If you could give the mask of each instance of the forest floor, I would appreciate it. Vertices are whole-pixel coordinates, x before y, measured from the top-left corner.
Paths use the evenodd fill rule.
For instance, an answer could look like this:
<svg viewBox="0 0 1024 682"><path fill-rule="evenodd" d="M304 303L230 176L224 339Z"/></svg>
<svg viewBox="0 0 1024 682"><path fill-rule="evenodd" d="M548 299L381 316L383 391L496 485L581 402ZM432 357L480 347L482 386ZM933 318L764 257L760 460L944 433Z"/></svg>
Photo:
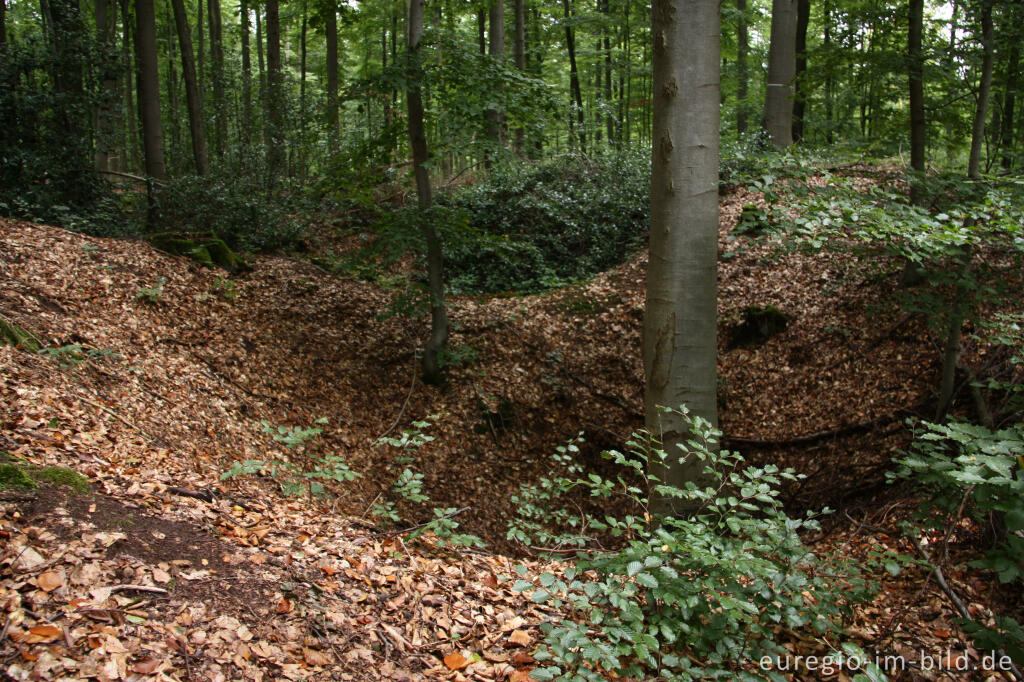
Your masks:
<svg viewBox="0 0 1024 682"><path fill-rule="evenodd" d="M231 276L155 250L144 242L93 238L50 227L0 219L0 316L30 329L53 352L40 354L0 345L0 450L37 465L64 465L88 477L91 491L83 496L58 487L0 494L0 679L207 680L529 679L540 626L562 615L513 591L515 564L524 563L532 574L559 568L503 540L517 489L545 474L554 449L583 430L582 462L597 467L603 449L618 448L643 423L641 341L646 253L584 283L540 296L456 297L450 302L456 365L441 389L418 381L416 351L426 336L426 320L386 314L396 295L386 287L325 272L301 257L254 256L250 272ZM729 237L745 203L763 203L760 196L739 189L722 198L720 286L720 420L726 444L755 462L791 466L808 477L785 494L794 512L827 505L838 510L820 535L805 539L818 551L861 556L874 549L914 553L897 526L917 507L912 495L885 482L893 456L909 443L905 417L928 416L938 379L941 340L920 315L904 312L891 299L900 266L886 262L868 272L849 255L781 253L775 244ZM847 633L867 651L906 657L907 670L890 670L892 679L987 679L982 657L955 624L949 600L925 571L911 567L897 576L875 575L883 588L875 602L858 606ZM453 518L488 542L487 551L443 548L430 535L409 542L401 531L429 519L429 509L400 507L403 523L382 529L368 513L399 472L394 449L377 442L426 418L431 441L414 452L432 505L465 510ZM301 461L264 431L264 425L311 428L328 418L308 452L341 456L361 477L338 486L326 501L282 494L283 475L219 477L243 460ZM977 533L955 533L945 573L977 620L1019 599L967 565ZM786 329L758 347L729 347L744 310L773 305L789 318ZM835 643L790 632L786 643L796 655L826 654ZM968 338L963 362L977 361L988 349ZM784 674L791 679L850 679L806 670ZM323 226L311 243L317 248L341 242ZM921 670L922 654L944 664ZM948 669L960 662L975 672Z"/></svg>

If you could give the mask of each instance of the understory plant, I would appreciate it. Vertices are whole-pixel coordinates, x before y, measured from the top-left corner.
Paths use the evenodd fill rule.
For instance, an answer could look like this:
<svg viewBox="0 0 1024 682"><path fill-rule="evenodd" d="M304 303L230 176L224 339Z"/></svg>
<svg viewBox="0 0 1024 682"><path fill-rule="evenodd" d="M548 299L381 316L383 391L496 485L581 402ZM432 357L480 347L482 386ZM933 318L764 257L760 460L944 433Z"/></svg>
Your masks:
<svg viewBox="0 0 1024 682"><path fill-rule="evenodd" d="M923 487L919 524L910 528L917 542L922 544L936 537L939 543L932 549L930 560L940 566L947 558L949 541L955 530L962 527L962 521L970 519L978 528L988 529L987 548L980 558L968 563L972 568L993 572L1001 584L1024 583L1024 477L1021 472L1024 461L1024 423L994 431L979 425L956 421L945 424L923 423L908 454L898 460L900 467L894 477L913 479ZM1003 650L1016 664L1024 664L1024 632L1019 622L1009 615L995 617L991 622L981 623L964 618L959 623L973 639L979 650Z"/></svg>
<svg viewBox="0 0 1024 682"><path fill-rule="evenodd" d="M852 602L867 597L872 591L854 565L837 557L818 557L801 541L800 532L817 530L818 522L810 515L800 520L786 515L779 499L781 481L801 478L790 470L746 465L739 454L718 449L719 432L705 420L685 414L692 436L681 452L668 454L655 434L640 432L628 444L628 452L608 451L603 456L618 466L619 474L609 477L593 473L584 476L576 460L577 440L554 455L557 473L533 486L523 486L517 499L522 516L511 524L507 538L529 545L557 543L560 553L567 547L578 547L574 564L559 574L543 573L535 581L521 580L514 586L538 603L547 603L569 613L562 621L544 624L545 641L536 657L543 665L530 674L536 679L605 680L610 674L638 679L784 679L772 664L792 653L781 646L786 632L800 629L832 642L841 635L841 621ZM676 458L696 458L704 463L705 487L689 483L683 489L667 485L650 472ZM624 516L580 512L580 494L602 500L623 497L638 511ZM653 514L649 505L651 491L682 501L694 511L686 517ZM865 665L858 679L885 679L878 667ZM836 646L837 655L850 655L854 648ZM599 548L597 540L619 546Z"/></svg>

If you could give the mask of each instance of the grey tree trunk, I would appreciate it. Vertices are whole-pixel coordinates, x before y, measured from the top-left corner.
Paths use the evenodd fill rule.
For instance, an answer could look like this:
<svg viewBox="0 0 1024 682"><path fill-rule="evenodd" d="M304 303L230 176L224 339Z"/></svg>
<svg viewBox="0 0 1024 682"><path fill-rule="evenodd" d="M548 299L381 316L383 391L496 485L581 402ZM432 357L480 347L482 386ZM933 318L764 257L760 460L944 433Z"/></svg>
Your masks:
<svg viewBox="0 0 1024 682"><path fill-rule="evenodd" d="M207 0L210 43L211 65L212 70L214 130L216 131L216 150L218 158L224 159L227 147L227 109L225 95L225 85L222 20L220 5L220 0Z"/></svg>
<svg viewBox="0 0 1024 682"><path fill-rule="evenodd" d="M240 32L242 79L242 128L240 138L246 145L250 140L250 130L252 123L252 87L250 39L249 9L247 0L240 0Z"/></svg>
<svg viewBox="0 0 1024 682"><path fill-rule="evenodd" d="M201 110L190 29L183 0L172 0L172 5L181 55L183 77L185 84L192 150L197 174L205 176L208 172L208 164L205 134Z"/></svg>
<svg viewBox="0 0 1024 682"><path fill-rule="evenodd" d="M571 0L563 0L564 20L565 25L566 45L570 63L570 86L576 111L575 120L571 111L569 120L570 130L570 147L572 144L572 137L574 132L578 139L580 152L586 153L586 135L583 102L576 57L575 32L571 22L573 15L571 8Z"/></svg>
<svg viewBox="0 0 1024 682"><path fill-rule="evenodd" d="M736 0L737 20L737 106L736 123L738 135L742 136L747 131L747 108L748 80L748 66L747 62L749 49L747 18L747 0Z"/></svg>
<svg viewBox="0 0 1024 682"><path fill-rule="evenodd" d="M514 0L515 18L513 54L516 68L520 71L526 72L525 50L526 38L525 24L526 20L526 5L525 0ZM522 155L525 132L521 126L515 130L514 149L517 155Z"/></svg>
<svg viewBox="0 0 1024 682"><path fill-rule="evenodd" d="M332 1L325 10L327 77L327 117L329 134L334 135L338 130L338 46L337 13Z"/></svg>
<svg viewBox="0 0 1024 682"><path fill-rule="evenodd" d="M422 71L420 62L419 49L423 33L425 0L410 0L408 18L408 46L411 60L407 91L408 128L417 190L421 231L427 246L428 282L430 291L431 331L422 360L423 378L426 383L437 385L444 381L438 357L446 344L449 330L444 298L443 273L443 257L440 239L428 213L432 205L432 189L427 166L428 154L421 89Z"/></svg>
<svg viewBox="0 0 1024 682"><path fill-rule="evenodd" d="M1018 87L1019 43L1014 43L1010 51L1003 102L1003 116L1001 126L1002 133L1000 146L1002 155L1001 166L1005 171L1009 171L1014 165L1014 137L1016 92Z"/></svg>
<svg viewBox="0 0 1024 682"><path fill-rule="evenodd" d="M704 464L691 458L679 463L679 445L690 437L677 415L663 413L658 406L677 408L685 404L692 413L717 424L717 280L720 46L719 3L713 0L653 0L653 106L650 253L647 280L647 305L644 319L643 354L645 373L645 419L648 430L661 440L670 457L668 469L656 467L653 473L667 483L683 488L688 481L701 481ZM663 514L685 512L687 508L652 492L652 511Z"/></svg>
<svg viewBox="0 0 1024 682"><path fill-rule="evenodd" d="M280 44L280 32L278 0L266 0L266 13L267 93L266 101L267 105L267 131L266 136L267 144L268 180L270 185L275 184L276 180L286 169L286 158L285 142L283 77Z"/></svg>
<svg viewBox="0 0 1024 682"><path fill-rule="evenodd" d="M119 82L117 69L107 61L108 55L104 55L101 62L101 101L96 112L94 166L99 171L120 171L120 165L115 143L118 133L118 108ZM112 11L109 0L94 0L94 12L98 42L112 55L116 47L116 10ZM2 47L5 30L0 26L0 47Z"/></svg>
<svg viewBox="0 0 1024 682"><path fill-rule="evenodd" d="M488 47L489 55L496 60L504 60L505 50L505 37L503 0L490 0L489 15L489 43ZM496 148L505 144L504 123L504 116L502 111L495 109L487 111L489 134L492 145ZM489 165L490 154L486 154L485 159L485 165Z"/></svg>
<svg viewBox="0 0 1024 682"><path fill-rule="evenodd" d="M992 16L992 0L983 0L981 17L982 31L981 41L983 46L983 56L976 110L972 130L972 140L968 168L968 176L976 179L981 177L981 156L984 143L987 114L990 97L993 69L994 35Z"/></svg>
<svg viewBox="0 0 1024 682"><path fill-rule="evenodd" d="M796 55L795 68L792 137L795 142L802 140L804 135L804 118L806 113L807 95L808 86L804 77L807 70L807 47L806 42L810 13L810 0L798 0L797 22L795 51Z"/></svg>
<svg viewBox="0 0 1024 682"><path fill-rule="evenodd" d="M909 0L909 25L908 40L911 156L911 169L919 174L925 173L926 126L923 89L923 64L922 41L923 15L923 0ZM920 203L921 199L918 183L911 181L911 202L915 204Z"/></svg>
<svg viewBox="0 0 1024 682"><path fill-rule="evenodd" d="M793 144L792 129L796 59L797 0L772 0L772 16L763 125L776 148L784 148Z"/></svg>
<svg viewBox="0 0 1024 682"><path fill-rule="evenodd" d="M159 180L166 179L161 121L155 14L153 0L135 0L136 18L135 42L137 69L137 83L146 175Z"/></svg>

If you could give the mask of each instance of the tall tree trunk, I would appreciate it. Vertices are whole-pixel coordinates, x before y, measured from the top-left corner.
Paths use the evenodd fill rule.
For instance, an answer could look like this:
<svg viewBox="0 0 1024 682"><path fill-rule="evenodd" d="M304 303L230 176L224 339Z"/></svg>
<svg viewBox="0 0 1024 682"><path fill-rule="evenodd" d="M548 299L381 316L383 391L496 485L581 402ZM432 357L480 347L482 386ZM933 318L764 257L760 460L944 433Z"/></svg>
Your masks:
<svg viewBox="0 0 1024 682"><path fill-rule="evenodd" d="M268 130L266 135L268 150L267 155L269 182L271 187L285 170L286 154L285 143L283 78L280 43L280 33L278 0L266 0L267 81L267 112Z"/></svg>
<svg viewBox="0 0 1024 682"><path fill-rule="evenodd" d="M176 70L177 52L175 45L175 24L170 7L166 7L165 27L166 31L166 65L165 69L167 76L165 80L167 95L168 114L170 131L168 146L176 155L181 146L180 105L179 98L178 75Z"/></svg>
<svg viewBox="0 0 1024 682"><path fill-rule="evenodd" d="M515 66L520 71L526 72L526 4L525 0L514 0L515 20L514 33L515 31L513 51ZM523 154L525 130L520 127L515 130L514 145L514 150L517 155Z"/></svg>
<svg viewBox="0 0 1024 682"><path fill-rule="evenodd" d="M571 0L562 0L563 2L566 43L570 64L570 86L576 111L575 121L570 111L570 139L574 133L579 141L579 148L582 153L586 153L586 135L583 102L576 57L575 32L572 23L573 13L571 7Z"/></svg>
<svg viewBox="0 0 1024 682"><path fill-rule="evenodd" d="M136 48L137 81L145 163L146 175L161 181L166 178L161 123L157 46L154 5L153 0L135 0L136 18L135 44Z"/></svg>
<svg viewBox="0 0 1024 682"><path fill-rule="evenodd" d="M96 113L94 167L100 171L116 171L121 169L115 147L118 125L118 94L119 86L118 71L114 56L116 48L116 9L112 10L109 0L94 0L94 11L97 34L97 41L103 50L100 61L101 100ZM5 32L0 28L0 34Z"/></svg>
<svg viewBox="0 0 1024 682"><path fill-rule="evenodd" d="M197 36L198 44L197 57L198 61L197 66L197 75L201 106L206 95L205 86L206 80L205 57L205 14L203 0L197 0Z"/></svg>
<svg viewBox="0 0 1024 682"><path fill-rule="evenodd" d="M984 142L988 106L990 98L993 68L994 34L992 15L992 0L983 0L981 21L982 27L981 41L983 46L983 56L975 116L972 128L972 138L967 176L977 179L981 177L981 155Z"/></svg>
<svg viewBox="0 0 1024 682"><path fill-rule="evenodd" d="M604 97L606 138L611 145L615 140L614 132L615 118L612 112L612 58L609 32L611 23L610 8L610 0L602 0L602 12L606 18L606 22L602 29L603 36L602 40L604 67L603 73L604 77Z"/></svg>
<svg viewBox="0 0 1024 682"><path fill-rule="evenodd" d="M6 0L0 0L0 49L4 49L7 45L6 13Z"/></svg>
<svg viewBox="0 0 1024 682"><path fill-rule="evenodd" d="M248 0L240 0L240 33L242 69L242 124L241 139L247 147L251 138L252 112L252 80L251 67L249 9Z"/></svg>
<svg viewBox="0 0 1024 682"><path fill-rule="evenodd" d="M909 35L908 43L911 157L911 167L914 172L920 175L925 172L926 126L924 105L922 36L923 22L923 0L909 0ZM910 202L917 205L922 201L921 190L917 181L911 181Z"/></svg>
<svg viewBox="0 0 1024 682"><path fill-rule="evenodd" d="M422 78L419 50L423 32L424 0L410 0L407 31L411 73L408 80L407 97L408 129L417 189L420 225L427 248L428 280L430 292L431 332L425 348L422 361L423 377L426 383L437 385L443 380L439 359L440 352L445 348L449 331L444 298L443 271L443 257L440 240L429 214L432 204L432 190L427 165L428 155L421 88Z"/></svg>
<svg viewBox="0 0 1024 682"><path fill-rule="evenodd" d="M336 135L338 131L338 47L337 10L332 0L325 10L327 75L327 116L329 135Z"/></svg>
<svg viewBox="0 0 1024 682"><path fill-rule="evenodd" d="M810 11L810 0L798 0L797 7L796 52L792 136L794 141L799 141L803 139L804 131L804 118L806 110L807 94L807 85L805 81L805 76L807 69L807 51L806 42Z"/></svg>
<svg viewBox="0 0 1024 682"><path fill-rule="evenodd" d="M132 62L134 51L132 47L134 41L128 9L130 0L120 0L120 8L122 20L122 58L124 70L124 94L126 121L125 129L126 133L123 156L133 170L138 170L141 166L138 149L140 141L138 127L138 118L135 105L137 89L134 84L132 74L136 73Z"/></svg>
<svg viewBox="0 0 1024 682"><path fill-rule="evenodd" d="M1013 167L1015 158L1014 146L1015 104L1018 79L1019 49L1020 45L1015 41L1010 50L1003 102L1001 130L1001 167L1007 172Z"/></svg>
<svg viewBox="0 0 1024 682"><path fill-rule="evenodd" d="M489 13L489 55L497 61L503 61L505 53L505 37L503 0L490 0ZM495 149L504 145L504 117L503 112L497 109L492 109L487 112L489 136L492 145ZM490 154L485 154L485 165L489 167Z"/></svg>
<svg viewBox="0 0 1024 682"><path fill-rule="evenodd" d="M306 136L307 132L306 107L307 28L308 24L308 2L303 0L300 36L300 135L299 158L299 178L304 178L306 174Z"/></svg>
<svg viewBox="0 0 1024 682"><path fill-rule="evenodd" d="M747 130L748 61L749 46L747 16L747 0L736 0L737 20L737 112L736 116L737 134L741 137Z"/></svg>
<svg viewBox="0 0 1024 682"><path fill-rule="evenodd" d="M826 69L825 92L826 143L831 146L834 141L834 78L833 69ZM832 34L833 24L830 0L826 0L825 17L823 35L823 46L826 59L831 60Z"/></svg>
<svg viewBox="0 0 1024 682"><path fill-rule="evenodd" d="M650 246L643 338L646 428L661 441L670 458L663 467L652 463L652 473L665 483L684 489L687 482L701 482L704 463L693 456L679 462L680 446L692 437L677 414L665 414L660 407L677 408L685 404L691 413L716 424L717 294L720 24L719 3L713 0L653 0L654 92ZM652 513L670 514L688 511L693 505L651 492Z"/></svg>
<svg viewBox="0 0 1024 682"><path fill-rule="evenodd" d="M264 53L264 46L262 24L261 16L262 16L259 0L256 0L255 24L256 34L257 59L259 88L260 92L259 99L261 103L261 107L265 108L266 92L266 73Z"/></svg>
<svg viewBox="0 0 1024 682"><path fill-rule="evenodd" d="M481 55L485 55L487 52L487 37L486 32L487 12L482 8L477 10L476 16L477 22L477 30L479 51Z"/></svg>
<svg viewBox="0 0 1024 682"><path fill-rule="evenodd" d="M208 174L208 165L205 134L201 109L191 35L191 30L188 24L187 13L183 0L171 0L181 55L183 78L185 86L193 156L197 174L202 176Z"/></svg>
<svg viewBox="0 0 1024 682"><path fill-rule="evenodd" d="M796 64L795 59L797 16L797 0L772 0L772 16L763 125L770 137L773 144L778 148L784 148L792 145L792 130L794 81Z"/></svg>
<svg viewBox="0 0 1024 682"><path fill-rule="evenodd" d="M223 159L227 148L227 120L225 90L224 62L220 0L207 0L210 41L210 49L214 103L212 108L214 117L216 136L216 150L218 158Z"/></svg>

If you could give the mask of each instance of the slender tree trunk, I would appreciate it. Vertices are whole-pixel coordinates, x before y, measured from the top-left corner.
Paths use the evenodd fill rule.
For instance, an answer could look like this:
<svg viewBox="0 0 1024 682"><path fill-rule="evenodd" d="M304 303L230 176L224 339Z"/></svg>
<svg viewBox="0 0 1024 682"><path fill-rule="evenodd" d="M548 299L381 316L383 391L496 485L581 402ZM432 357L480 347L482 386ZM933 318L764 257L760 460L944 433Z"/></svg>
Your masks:
<svg viewBox="0 0 1024 682"><path fill-rule="evenodd" d="M327 75L327 117L329 134L333 136L338 133L338 46L337 11L332 1L326 9L326 43Z"/></svg>
<svg viewBox="0 0 1024 682"><path fill-rule="evenodd" d="M992 17L992 0L983 0L981 21L982 25L982 33L981 40L983 47L983 59L977 99L977 105L972 130L972 140L969 159L968 176L976 179L981 177L981 155L984 142L988 106L990 98L993 68L994 36Z"/></svg>
<svg viewBox="0 0 1024 682"><path fill-rule="evenodd" d="M248 0L240 0L240 34L242 69L242 130L241 139L247 147L251 137L252 115L252 79L251 68L249 11Z"/></svg>
<svg viewBox="0 0 1024 682"><path fill-rule="evenodd" d="M503 61L505 53L505 37L503 0L490 0L489 15L489 55L497 61ZM497 109L492 109L487 112L489 135L492 145L496 148L504 145L504 117L503 112ZM490 163L490 154L485 154L485 165L489 167Z"/></svg>
<svg viewBox="0 0 1024 682"><path fill-rule="evenodd" d="M306 95L307 39L308 15L308 2L303 0L300 36L300 135L299 158L299 177L304 178L306 174L306 146L307 142Z"/></svg>
<svg viewBox="0 0 1024 682"><path fill-rule="evenodd" d="M615 125L615 118L613 114L612 97L612 56L609 29L611 21L609 0L602 0L603 13L606 18L606 25L602 28L603 36L604 84L604 95L606 135L609 145L615 141L614 129Z"/></svg>
<svg viewBox="0 0 1024 682"><path fill-rule="evenodd" d="M934 422L942 423L951 405L954 393L956 369L959 361L961 346L962 326L968 311L968 302L970 298L970 291L967 284L971 272L973 252L968 246L963 255L956 290L955 300L949 311L946 338L944 348L938 400Z"/></svg>
<svg viewBox="0 0 1024 682"><path fill-rule="evenodd" d="M267 112L268 130L266 135L268 148L267 157L268 165L269 183L272 187L278 178L286 169L286 157L284 119L284 101L282 63L281 57L278 0L266 0L267 81Z"/></svg>
<svg viewBox="0 0 1024 682"><path fill-rule="evenodd" d="M911 167L914 172L920 175L925 172L926 126L924 106L922 37L923 19L923 0L909 0L909 38L908 43L911 153ZM918 181L911 181L911 203L918 204L922 199Z"/></svg>
<svg viewBox="0 0 1024 682"><path fill-rule="evenodd" d="M115 140L117 136L118 120L117 102L119 86L118 72L114 56L116 48L116 8L111 7L109 0L94 0L94 10L98 43L104 50L100 59L101 100L96 115L96 142L94 158L94 167L100 171L114 171L121 169L115 149ZM0 36L6 32L0 27ZM0 50L4 46L0 41Z"/></svg>
<svg viewBox="0 0 1024 682"><path fill-rule="evenodd" d="M180 105L179 98L178 75L176 70L177 52L175 45L175 23L169 5L166 9L165 27L166 31L166 65L165 69L167 76L165 80L166 85L170 132L170 138L169 149L173 150L174 155L171 159L176 158L178 151L181 147Z"/></svg>
<svg viewBox="0 0 1024 682"><path fill-rule="evenodd" d="M479 9L476 14L477 22L477 28L479 51L481 55L485 55L487 52L487 37L486 33L487 13L484 9Z"/></svg>
<svg viewBox="0 0 1024 682"><path fill-rule="evenodd" d="M827 129L826 134L826 143L831 146L834 141L834 78L832 69L828 67L826 71L825 86L825 116ZM823 46L826 59L831 60L832 38L832 10L830 4L830 0L826 0L825 22L823 34Z"/></svg>
<svg viewBox="0 0 1024 682"><path fill-rule="evenodd" d="M646 428L661 441L670 458L664 467L652 463L652 473L665 483L684 489L689 481L700 484L704 463L693 456L680 461L680 449L691 437L678 415L664 413L660 407L678 408L684 404L691 413L716 425L717 294L720 24L719 3L713 0L653 0L653 38L654 102L650 245L643 337ZM653 514L686 513L693 505L650 491Z"/></svg>
<svg viewBox="0 0 1024 682"><path fill-rule="evenodd" d="M134 51L132 47L134 41L131 29L132 23L130 19L128 9L130 0L120 0L120 6L122 21L122 59L124 67L124 93L126 121L125 129L126 133L124 157L132 169L137 170L141 167L138 150L140 140L138 128L138 118L135 105L137 89L134 87L132 74L136 73L132 62Z"/></svg>
<svg viewBox="0 0 1024 682"><path fill-rule="evenodd" d="M256 37L258 75L261 106L265 108L266 90L266 73L264 53L263 33L261 17L262 15L259 0L257 0L256 5L255 19Z"/></svg>
<svg viewBox="0 0 1024 682"><path fill-rule="evenodd" d="M515 65L518 71L526 72L526 52L525 48L526 42L526 0L514 0L515 18L515 24L514 29L515 33L513 50ZM520 127L515 130L514 145L514 150L517 155L523 154L525 130Z"/></svg>
<svg viewBox="0 0 1024 682"><path fill-rule="evenodd" d="M197 57L197 75L201 106L205 99L206 93L205 87L206 81L205 56L205 13L203 0L197 0L197 23L196 27L198 44Z"/></svg>
<svg viewBox="0 0 1024 682"><path fill-rule="evenodd" d="M213 108L216 136L216 150L218 158L223 159L226 153L227 145L227 121L225 91L224 60L222 32L222 18L220 6L220 0L207 0L209 19L210 49L214 103Z"/></svg>
<svg viewBox="0 0 1024 682"><path fill-rule="evenodd" d="M177 32L182 62L183 79L185 83L186 96L193 156L197 174L202 176L208 174L208 165L205 134L199 96L191 33L183 0L171 0Z"/></svg>
<svg viewBox="0 0 1024 682"><path fill-rule="evenodd" d="M747 0L736 0L737 21L737 133L740 137L745 134L747 130L748 58L749 47L747 17Z"/></svg>
<svg viewBox="0 0 1024 682"><path fill-rule="evenodd" d="M797 0L772 0L772 16L763 125L776 148L785 148L792 144L792 129L796 38L797 16Z"/></svg>
<svg viewBox="0 0 1024 682"><path fill-rule="evenodd" d="M797 5L796 53L792 133L793 141L802 141L804 134L804 119L806 110L807 94L807 85L805 81L805 76L807 69L807 49L806 42L810 13L810 0L798 0Z"/></svg>
<svg viewBox="0 0 1024 682"><path fill-rule="evenodd" d="M157 43L156 37L155 14L153 0L135 0L136 28L135 37L140 116L143 126L143 143L145 159L145 169L147 176L160 180L166 178L161 125Z"/></svg>
<svg viewBox="0 0 1024 682"><path fill-rule="evenodd" d="M586 153L586 134L583 103L576 56L575 32L571 22L574 15L571 8L571 0L563 0L566 43L570 64L570 86L576 110L575 123L570 111L570 137L575 134L579 143L579 148L582 153Z"/></svg>
<svg viewBox="0 0 1024 682"><path fill-rule="evenodd" d="M419 51L423 32L424 0L410 0L408 19L408 46L411 57L411 73L408 81L407 96L408 129L417 189L421 231L427 246L428 277L431 299L431 333L425 348L422 363L424 382L436 385L441 383L443 378L438 357L446 344L449 331L444 298L443 271L443 257L440 240L429 214L432 204L432 190L427 165L428 155L421 90L422 74Z"/></svg>
<svg viewBox="0 0 1024 682"><path fill-rule="evenodd" d="M6 48L7 44L6 13L6 0L0 0L0 49Z"/></svg>
<svg viewBox="0 0 1024 682"><path fill-rule="evenodd" d="M1007 172L1013 167L1015 158L1014 141L1015 111L1015 104L1018 80L1019 50L1020 44L1015 41L1010 50L1004 96L1001 129L1001 167Z"/></svg>

